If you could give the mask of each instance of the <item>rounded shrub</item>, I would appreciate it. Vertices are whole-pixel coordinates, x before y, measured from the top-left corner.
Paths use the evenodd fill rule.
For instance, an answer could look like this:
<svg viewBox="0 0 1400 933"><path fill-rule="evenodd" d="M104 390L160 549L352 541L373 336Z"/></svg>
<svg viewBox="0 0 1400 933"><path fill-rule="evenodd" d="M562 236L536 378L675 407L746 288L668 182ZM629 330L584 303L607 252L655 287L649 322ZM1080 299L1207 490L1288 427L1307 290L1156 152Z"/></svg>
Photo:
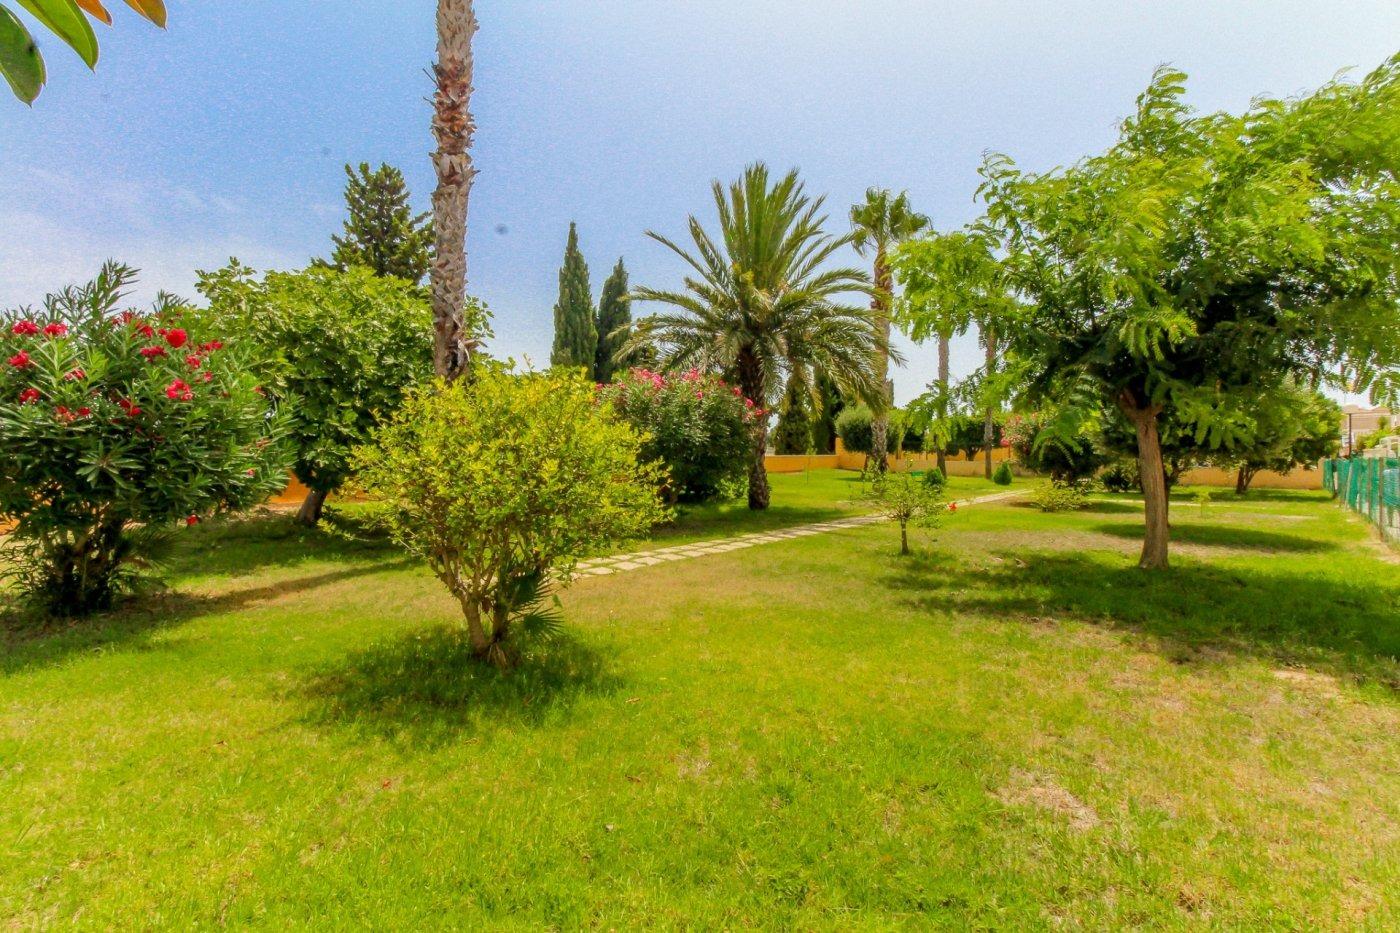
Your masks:
<svg viewBox="0 0 1400 933"><path fill-rule="evenodd" d="M843 409L836 421L836 431L846 451L853 453L859 453L868 456L872 455L873 433L873 415L870 409L862 404ZM903 438L903 429L896 412L891 411L890 428L887 434L887 454L894 454L898 452Z"/></svg>
<svg viewBox="0 0 1400 933"><path fill-rule="evenodd" d="M174 524L193 525L213 514L256 505L285 486L287 462L278 443L282 427L244 357L223 343L222 335L205 330L187 308L166 299L151 314L115 313L121 295L136 279L133 269L109 263L92 283L48 297L42 315L0 313L0 518L15 521L10 577L51 613L73 617L103 610L135 582L142 552Z"/></svg>
<svg viewBox="0 0 1400 933"><path fill-rule="evenodd" d="M922 472L922 484L930 489L941 490L946 487L947 479L943 471L935 467Z"/></svg>
<svg viewBox="0 0 1400 933"><path fill-rule="evenodd" d="M1013 474L1009 463L1003 461L994 472L992 479L995 484L1003 486L1008 486L1012 484L1013 480Z"/></svg>

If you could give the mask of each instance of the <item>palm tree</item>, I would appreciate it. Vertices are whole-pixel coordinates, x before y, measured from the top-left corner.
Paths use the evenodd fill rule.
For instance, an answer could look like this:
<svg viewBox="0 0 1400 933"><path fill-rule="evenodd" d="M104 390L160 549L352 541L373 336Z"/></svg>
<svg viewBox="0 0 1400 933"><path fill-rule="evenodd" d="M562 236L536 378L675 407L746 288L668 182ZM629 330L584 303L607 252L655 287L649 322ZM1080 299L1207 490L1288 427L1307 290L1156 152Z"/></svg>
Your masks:
<svg viewBox="0 0 1400 933"><path fill-rule="evenodd" d="M475 344L465 322L466 282L466 227L470 189L476 173L469 153L475 126L470 110L473 74L472 40L478 26L471 0L437 0L438 61L434 67L436 86L432 129L438 148L432 156L438 183L433 199L434 253L430 274L435 336L434 362L437 374L452 381L466 371Z"/></svg>
<svg viewBox="0 0 1400 933"><path fill-rule="evenodd" d="M716 181L712 188L720 223L719 242L714 241L694 216L688 218L693 254L655 231L647 234L679 255L693 270L681 292L638 287L633 297L674 306L676 312L656 315L640 321L622 354L655 345L666 366L726 372L736 379L741 391L761 407L773 404L789 376L813 386L813 372L823 372L843 390L870 402L880 396L876 362L889 348L870 311L840 302L843 294L872 292L869 278L857 268L821 268L833 254L851 242L851 236L835 237L824 232L823 198L808 199L795 170L770 185L769 170L761 163L748 166L739 180L726 188ZM755 425L748 493L749 508L766 509L771 501L764 462L768 430L766 416Z"/></svg>
<svg viewBox="0 0 1400 933"><path fill-rule="evenodd" d="M888 257L890 248L917 235L930 225L929 217L912 211L906 191L894 197L888 189L869 188L866 193L865 201L852 207L850 217L853 229L853 245L862 256L874 248L874 291L871 307L885 344L889 344L891 336L891 313L894 283ZM889 356L882 352L877 362L878 383L881 388L880 405L875 407L872 425L872 449L875 453L877 469L883 471L886 467L889 398L888 393Z"/></svg>

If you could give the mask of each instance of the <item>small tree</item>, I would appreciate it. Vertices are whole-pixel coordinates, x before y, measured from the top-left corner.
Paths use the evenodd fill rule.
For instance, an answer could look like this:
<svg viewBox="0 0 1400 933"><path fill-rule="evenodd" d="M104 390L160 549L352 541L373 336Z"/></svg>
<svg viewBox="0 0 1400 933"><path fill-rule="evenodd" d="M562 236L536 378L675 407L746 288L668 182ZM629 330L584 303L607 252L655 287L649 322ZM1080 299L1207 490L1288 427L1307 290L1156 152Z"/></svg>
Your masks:
<svg viewBox="0 0 1400 933"><path fill-rule="evenodd" d="M629 278L623 261L621 257L609 278L605 281L599 302L597 316L597 349L595 361L594 378L601 383L610 383L624 366L618 359L619 352L631 337L631 301L628 294Z"/></svg>
<svg viewBox="0 0 1400 933"><path fill-rule="evenodd" d="M664 468L664 494L667 502L700 502L727 495L741 486L747 471L750 438L754 423L768 414L721 379L692 370L677 377L637 368L611 384L599 386L599 401L608 404L644 438L639 452L644 461L661 463Z"/></svg>
<svg viewBox="0 0 1400 933"><path fill-rule="evenodd" d="M212 514L254 506L285 486L286 460L275 441L281 429L242 351L224 345L217 332L204 329L182 304L165 297L151 314L114 313L136 275L130 268L108 263L91 283L47 297L41 314L24 311L0 313L0 518L15 521L18 585L56 615L80 616L107 609L132 580L142 544L177 522L193 525Z"/></svg>
<svg viewBox="0 0 1400 933"><path fill-rule="evenodd" d="M901 555L909 555L908 526L912 524L928 527L938 527L948 506L943 501L944 485L917 480L909 473L893 473L883 472L877 474L865 493L865 498L886 518L899 524L901 540Z"/></svg>
<svg viewBox="0 0 1400 933"><path fill-rule="evenodd" d="M564 367L582 367L591 378L595 376L595 364L599 341L599 336L591 294L588 266L579 248L576 224L571 223L566 248L564 262L559 273L559 297L554 308L554 340L550 365Z"/></svg>
<svg viewBox="0 0 1400 933"><path fill-rule="evenodd" d="M366 267L379 276L400 278L413 283L420 283L429 271L433 233L428 214L415 214L410 205L410 195L402 172L394 166L383 164L372 170L367 162L356 167L345 166L347 181L345 192L348 216L344 223L344 236L332 237L335 247L329 264L342 272L356 265Z"/></svg>
<svg viewBox="0 0 1400 933"><path fill-rule="evenodd" d="M298 273L269 273L260 280L236 261L219 272L202 274L199 287L210 303L209 315L230 333L232 342L249 348L258 360L262 383L274 399L285 399L289 436L296 452L293 472L309 491L298 517L305 525L318 523L325 502L350 476L352 449L368 440L372 431L401 405L406 391L432 375L431 311L422 291L403 279L378 277L362 266L344 271L314 269ZM480 328L483 313L478 305L471 312Z"/></svg>
<svg viewBox="0 0 1400 933"><path fill-rule="evenodd" d="M872 410L862 404L844 408L836 421L836 432L845 450L852 453L859 453L871 458L873 449L873 426L874 418ZM886 455L899 453L906 434L900 414L896 409L889 412L891 428L886 435Z"/></svg>
<svg viewBox="0 0 1400 933"><path fill-rule="evenodd" d="M642 437L608 406L596 404L594 385L577 372L513 375L496 368L483 368L469 384L440 385L411 394L395 418L377 432L373 444L362 448L357 460L365 489L385 504L388 524L398 541L426 562L459 603L474 656L508 668L517 656L513 625L547 629L557 622L537 609L553 581L568 582L580 555L641 535L667 516L657 497L661 467L640 461Z"/></svg>
<svg viewBox="0 0 1400 933"><path fill-rule="evenodd" d="M810 392L796 379L790 379L780 412L778 423L773 435L773 448L777 454L805 454L814 449L812 438L812 424L810 408Z"/></svg>

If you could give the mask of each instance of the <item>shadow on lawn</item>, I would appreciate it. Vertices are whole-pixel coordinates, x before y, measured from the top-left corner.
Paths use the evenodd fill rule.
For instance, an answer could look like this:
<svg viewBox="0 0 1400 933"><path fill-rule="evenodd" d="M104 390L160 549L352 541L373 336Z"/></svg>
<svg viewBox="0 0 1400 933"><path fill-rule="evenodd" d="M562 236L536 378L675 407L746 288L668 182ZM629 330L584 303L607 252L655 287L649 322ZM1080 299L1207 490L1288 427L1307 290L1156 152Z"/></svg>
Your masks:
<svg viewBox="0 0 1400 933"><path fill-rule="evenodd" d="M622 682L600 651L567 634L532 646L514 669L505 673L473 659L463 633L454 627L436 627L355 652L338 664L316 671L297 693L312 703L305 719L313 724L342 726L399 743L430 747L505 726L539 727L558 720L583 696L612 693Z"/></svg>
<svg viewBox="0 0 1400 933"><path fill-rule="evenodd" d="M260 603L294 596L362 576L414 566L415 562L405 556L394 560L368 562L211 596L170 591L132 599L114 611L83 619L53 619L20 609L0 610L0 676L60 662L73 655L102 652L120 648L148 650L152 636L202 615L237 611Z"/></svg>
<svg viewBox="0 0 1400 933"><path fill-rule="evenodd" d="M1172 523L1171 538L1173 543L1225 548L1287 553L1312 553L1338 550L1339 546L1334 542L1313 539L1292 534L1287 534L1216 524L1187 523L1176 521ZM1121 524L1101 524L1091 528L1094 532L1140 542L1144 536L1142 526Z"/></svg>
<svg viewBox="0 0 1400 933"><path fill-rule="evenodd" d="M319 527L309 528L299 525L289 513L265 511L205 525L182 534L179 548L166 565L172 578L193 575L240 575L315 558L326 560L369 560L402 553L386 533L377 527L362 508L351 511L328 507Z"/></svg>
<svg viewBox="0 0 1400 933"><path fill-rule="evenodd" d="M905 594L907 603L931 614L958 612L1012 620L1062 619L1128 629L1150 636L1165 655L1180 664L1200 659L1211 651L1265 658L1281 663L1302 663L1400 691L1400 615L1394 607L1395 591L1360 579L1353 584L1318 576L1248 567L1207 565L1178 554L1170 571L1145 573L1115 554L1099 552L1063 553L1005 550L994 552L995 564L978 566L966 564L946 552L906 558L886 581L893 591Z"/></svg>

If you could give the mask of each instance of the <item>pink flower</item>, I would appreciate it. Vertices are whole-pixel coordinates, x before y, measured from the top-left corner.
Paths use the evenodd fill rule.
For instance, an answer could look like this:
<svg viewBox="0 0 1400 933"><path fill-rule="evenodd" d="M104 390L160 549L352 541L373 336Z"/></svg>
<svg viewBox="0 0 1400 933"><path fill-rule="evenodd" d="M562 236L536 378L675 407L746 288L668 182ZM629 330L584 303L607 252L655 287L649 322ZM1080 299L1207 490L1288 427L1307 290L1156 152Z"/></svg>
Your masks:
<svg viewBox="0 0 1400 933"><path fill-rule="evenodd" d="M193 369L198 369L202 365L203 361L199 355L187 355L185 359L186 364Z"/></svg>
<svg viewBox="0 0 1400 933"><path fill-rule="evenodd" d="M150 346L143 348L139 351L140 355L149 361L158 358L166 356L166 351L164 347L158 346Z"/></svg>
<svg viewBox="0 0 1400 933"><path fill-rule="evenodd" d="M220 350L225 346L220 340L213 340L200 345L198 349L202 352L211 352Z"/></svg>
<svg viewBox="0 0 1400 933"><path fill-rule="evenodd" d="M11 331L15 336L29 336L36 335L41 331L35 322L26 319L18 322L13 325Z"/></svg>
<svg viewBox="0 0 1400 933"><path fill-rule="evenodd" d="M44 335L51 338L56 337L66 336L68 332L67 326L61 323L51 323L43 328Z"/></svg>
<svg viewBox="0 0 1400 933"><path fill-rule="evenodd" d="M182 380L176 379L165 390L168 398L172 400L185 401L191 401L193 398L192 388Z"/></svg>
<svg viewBox="0 0 1400 933"><path fill-rule="evenodd" d="M41 398L41 394L37 389L31 388L27 388L20 393L19 398L19 404L24 405L31 404L36 402Z"/></svg>
<svg viewBox="0 0 1400 933"><path fill-rule="evenodd" d="M136 330L144 337L149 339L154 337L156 332L150 324L142 324Z"/></svg>
<svg viewBox="0 0 1400 933"><path fill-rule="evenodd" d="M80 368L76 368L64 374L63 379L70 382L80 381L86 378L86 374L84 370Z"/></svg>

